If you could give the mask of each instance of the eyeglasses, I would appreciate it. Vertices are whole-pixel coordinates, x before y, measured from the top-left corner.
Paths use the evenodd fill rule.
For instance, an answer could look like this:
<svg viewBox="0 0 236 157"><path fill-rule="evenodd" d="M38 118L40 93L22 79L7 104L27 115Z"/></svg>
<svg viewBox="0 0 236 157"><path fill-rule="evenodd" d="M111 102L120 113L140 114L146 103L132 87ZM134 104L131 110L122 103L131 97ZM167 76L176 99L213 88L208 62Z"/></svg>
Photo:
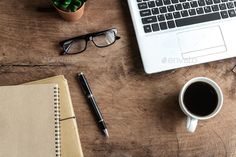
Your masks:
<svg viewBox="0 0 236 157"><path fill-rule="evenodd" d="M59 43L60 46L62 47L63 51L62 55L68 55L81 53L86 50L88 41L92 41L96 47L101 48L109 46L115 43L116 41L117 40L121 38L118 36L117 35L117 29L113 28L111 29L110 29L98 32L88 34L80 36L65 40Z"/></svg>

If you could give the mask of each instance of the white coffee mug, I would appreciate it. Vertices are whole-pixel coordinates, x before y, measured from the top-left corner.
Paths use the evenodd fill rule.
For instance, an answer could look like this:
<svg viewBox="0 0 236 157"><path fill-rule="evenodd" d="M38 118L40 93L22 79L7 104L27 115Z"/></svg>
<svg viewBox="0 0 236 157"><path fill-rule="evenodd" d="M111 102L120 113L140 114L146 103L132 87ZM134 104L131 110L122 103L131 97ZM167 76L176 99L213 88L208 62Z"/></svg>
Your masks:
<svg viewBox="0 0 236 157"><path fill-rule="evenodd" d="M198 120L205 120L209 119L213 117L219 112L222 107L223 103L223 95L221 90L217 83L210 79L205 77L197 77L188 81L182 88L179 95L179 104L181 109L187 116L187 131L192 132L194 132L195 131L197 126ZM214 111L208 115L204 116L199 116L192 113L187 109L184 103L184 95L186 91L186 89L192 84L196 82L204 82L210 85L214 89L216 93L218 98L218 102L216 107Z"/></svg>

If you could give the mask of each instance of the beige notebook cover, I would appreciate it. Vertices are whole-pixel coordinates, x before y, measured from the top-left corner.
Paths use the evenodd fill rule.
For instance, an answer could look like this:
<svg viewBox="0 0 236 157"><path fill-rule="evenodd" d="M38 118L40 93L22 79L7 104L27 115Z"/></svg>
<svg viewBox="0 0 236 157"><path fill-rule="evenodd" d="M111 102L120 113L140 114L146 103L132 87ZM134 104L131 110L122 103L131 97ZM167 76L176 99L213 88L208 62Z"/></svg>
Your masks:
<svg viewBox="0 0 236 157"><path fill-rule="evenodd" d="M58 86L54 84L49 84L47 85L32 85L10 86L6 86L0 87L0 153L0 157L55 157L60 156L60 144L59 115Z"/></svg>
<svg viewBox="0 0 236 157"><path fill-rule="evenodd" d="M60 75L36 81L27 83L28 84L41 84L56 83L59 85L60 93L60 106L61 106L60 110L62 122L61 120L61 157L83 157L83 154L81 145L76 121L73 107L71 99L67 81L64 77L63 75Z"/></svg>

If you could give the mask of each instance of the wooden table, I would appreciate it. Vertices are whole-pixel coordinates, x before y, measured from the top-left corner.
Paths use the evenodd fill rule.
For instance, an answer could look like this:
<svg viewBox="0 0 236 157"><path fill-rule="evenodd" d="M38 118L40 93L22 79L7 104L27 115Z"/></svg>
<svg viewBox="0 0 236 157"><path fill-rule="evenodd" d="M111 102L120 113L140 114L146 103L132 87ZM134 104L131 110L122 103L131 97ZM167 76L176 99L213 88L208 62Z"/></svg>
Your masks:
<svg viewBox="0 0 236 157"><path fill-rule="evenodd" d="M231 71L235 64L235 59L231 59L179 69L152 75L145 75L143 68L126 0L89 0L86 5L85 13L81 20L75 23L64 22L55 12L45 12L38 8L49 5L47 1L34 0L30 1L26 0L1 0L0 5L0 85L13 85L61 74L65 75L68 80L73 103L77 118L83 150L85 157L158 157L162 156L175 157L211 157L236 156L236 74ZM186 132L186 118L179 108L177 99L180 89L186 81L197 76L205 76L214 79L222 88L224 95L224 105L220 113L213 119L200 122L196 132L192 134ZM60 56L59 41L73 36L106 29L113 27L117 28L121 39L111 47L100 49L89 43L87 51L79 55L69 56ZM76 73L81 71L86 74L108 126L110 135L109 139L103 138L96 124L82 92L75 79Z"/></svg>

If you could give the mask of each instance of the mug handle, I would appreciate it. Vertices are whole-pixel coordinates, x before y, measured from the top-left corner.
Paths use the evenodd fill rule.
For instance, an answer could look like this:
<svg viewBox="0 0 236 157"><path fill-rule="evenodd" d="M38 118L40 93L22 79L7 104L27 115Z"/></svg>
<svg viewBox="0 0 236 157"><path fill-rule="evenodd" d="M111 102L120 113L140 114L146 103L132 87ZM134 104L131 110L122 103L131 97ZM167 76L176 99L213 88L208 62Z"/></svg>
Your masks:
<svg viewBox="0 0 236 157"><path fill-rule="evenodd" d="M187 131L192 133L195 132L197 126L198 120L191 117L187 117Z"/></svg>

